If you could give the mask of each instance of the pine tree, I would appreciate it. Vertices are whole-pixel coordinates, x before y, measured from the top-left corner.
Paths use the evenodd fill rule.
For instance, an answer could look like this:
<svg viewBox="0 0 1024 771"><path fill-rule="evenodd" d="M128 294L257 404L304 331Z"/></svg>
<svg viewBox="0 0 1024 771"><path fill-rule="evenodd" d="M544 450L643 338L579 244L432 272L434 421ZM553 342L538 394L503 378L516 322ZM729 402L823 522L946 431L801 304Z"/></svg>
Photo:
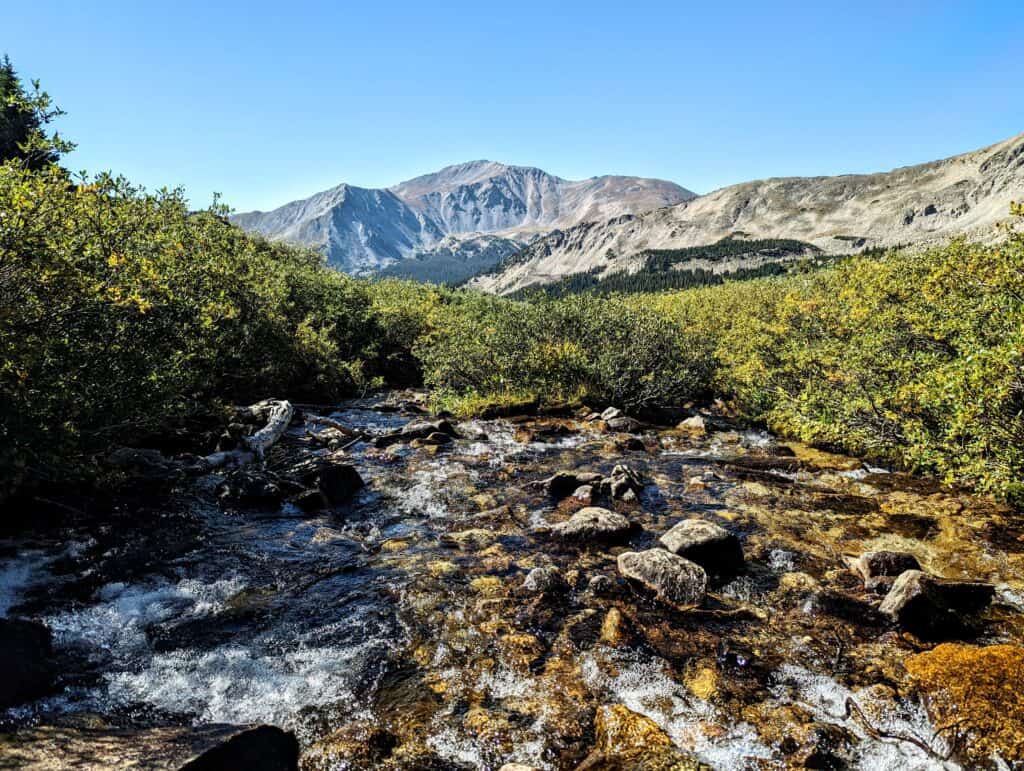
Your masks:
<svg viewBox="0 0 1024 771"><path fill-rule="evenodd" d="M40 89L38 81L32 81L30 91L25 89L9 58L5 55L0 66L0 163L19 159L30 169L37 170L58 161L60 155L73 149L73 145L60 138L59 134L47 135L45 128L52 120L65 113L52 105L49 95Z"/></svg>

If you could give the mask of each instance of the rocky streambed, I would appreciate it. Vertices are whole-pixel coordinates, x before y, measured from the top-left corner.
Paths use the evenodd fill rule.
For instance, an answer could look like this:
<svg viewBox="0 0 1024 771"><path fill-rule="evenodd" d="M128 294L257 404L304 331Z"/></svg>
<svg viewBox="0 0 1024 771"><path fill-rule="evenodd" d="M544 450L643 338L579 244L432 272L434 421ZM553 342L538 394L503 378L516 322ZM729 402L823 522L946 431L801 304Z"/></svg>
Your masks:
<svg viewBox="0 0 1024 771"><path fill-rule="evenodd" d="M420 408L393 395L300 413L260 464L182 475L169 502L127 509L106 522L0 543L0 607L5 683L0 768L213 768L258 762L293 767L296 741L302 769L498 769L510 763L539 769L1012 768L1024 764L1024 516L983 498L731 426L710 413L658 428L612 412L424 424ZM160 467L159 457L134 457L137 464ZM32 680L33 666L51 677Z"/></svg>

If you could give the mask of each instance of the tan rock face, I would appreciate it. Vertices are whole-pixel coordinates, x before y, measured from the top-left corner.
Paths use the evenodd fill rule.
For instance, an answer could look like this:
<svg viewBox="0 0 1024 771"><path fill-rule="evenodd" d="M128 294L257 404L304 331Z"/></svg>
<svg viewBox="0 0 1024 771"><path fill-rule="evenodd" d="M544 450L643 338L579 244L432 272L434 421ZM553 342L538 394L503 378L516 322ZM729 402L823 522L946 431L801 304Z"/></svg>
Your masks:
<svg viewBox="0 0 1024 771"><path fill-rule="evenodd" d="M998 645L983 647L948 643L907 659L906 667L916 687L924 696L926 705L938 731L951 742L961 739L966 742L966 754L970 760L980 762L996 754L1009 763L1024 761L1024 647L1012 645Z"/></svg>
<svg viewBox="0 0 1024 771"><path fill-rule="evenodd" d="M699 771L706 767L675 748L671 740L654 721L621 705L599 707L595 722L596 750L584 764L588 769L650 769L654 771Z"/></svg>

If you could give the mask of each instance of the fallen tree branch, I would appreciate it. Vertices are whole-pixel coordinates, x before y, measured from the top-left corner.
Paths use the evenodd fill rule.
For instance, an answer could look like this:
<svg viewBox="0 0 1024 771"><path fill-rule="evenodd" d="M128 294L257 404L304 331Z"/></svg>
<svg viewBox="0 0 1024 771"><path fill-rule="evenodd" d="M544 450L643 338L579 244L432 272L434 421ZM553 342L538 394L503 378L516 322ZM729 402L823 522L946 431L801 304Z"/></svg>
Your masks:
<svg viewBox="0 0 1024 771"><path fill-rule="evenodd" d="M265 414L267 422L264 427L251 436L242 439L242 448L233 450L216 452L206 456L203 460L207 468L214 469L230 466L244 466L256 460L262 461L266 450L281 438L291 421L294 411L293 406L286 400L267 400L258 404L238 409L239 414L250 416Z"/></svg>
<svg viewBox="0 0 1024 771"><path fill-rule="evenodd" d="M243 445L255 454L259 461L263 459L265 451L279 439L290 424L294 411L290 402L283 400L273 403L270 407L270 412L266 426L251 436L243 439Z"/></svg>

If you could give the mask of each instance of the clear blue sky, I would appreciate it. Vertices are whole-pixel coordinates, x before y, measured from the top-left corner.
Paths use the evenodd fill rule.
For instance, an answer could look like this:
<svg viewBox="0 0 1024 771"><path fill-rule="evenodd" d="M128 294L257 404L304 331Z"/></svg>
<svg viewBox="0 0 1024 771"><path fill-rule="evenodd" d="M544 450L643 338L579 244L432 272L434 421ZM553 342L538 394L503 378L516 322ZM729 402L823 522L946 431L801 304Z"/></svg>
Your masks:
<svg viewBox="0 0 1024 771"><path fill-rule="evenodd" d="M57 2L8 3L0 15L0 50L6 50L23 76L38 77L69 114L59 125L80 147L68 162L73 169L114 170L150 187L184 185L196 205L206 204L216 190L237 210L267 209L345 181L362 186L385 186L450 163L479 158L536 166L572 179L614 172L667 178L700 192L752 178L882 170L975 149L1024 131L1024 8L1019 0L808 2L435 2L392 0L359 2Z"/></svg>

